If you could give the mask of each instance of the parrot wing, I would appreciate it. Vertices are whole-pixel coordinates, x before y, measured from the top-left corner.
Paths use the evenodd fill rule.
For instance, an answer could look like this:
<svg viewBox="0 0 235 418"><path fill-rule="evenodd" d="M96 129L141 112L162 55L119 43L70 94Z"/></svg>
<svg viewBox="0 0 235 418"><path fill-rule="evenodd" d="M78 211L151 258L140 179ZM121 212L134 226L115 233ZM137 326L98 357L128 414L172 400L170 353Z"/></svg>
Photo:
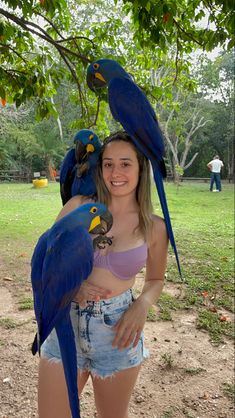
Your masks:
<svg viewBox="0 0 235 418"><path fill-rule="evenodd" d="M80 177L75 176L72 184L71 191L71 195L74 196L79 194L80 195L87 196L91 195L96 194L95 173L95 169L96 168L93 167L89 168L88 172Z"/></svg>
<svg viewBox="0 0 235 418"><path fill-rule="evenodd" d="M92 270L93 260L93 251L92 240L89 234L85 228L81 226L77 226L73 231L65 231L51 239L44 258L41 279L41 290L40 299L38 296L38 291L34 284L36 279L33 275L34 267L32 271L32 279L34 294L34 300L40 300L40 304L37 304L36 316L39 332L40 346L55 326L65 314L66 310L70 305L83 280L87 278Z"/></svg>
<svg viewBox="0 0 235 418"><path fill-rule="evenodd" d="M142 153L152 161L160 163L162 160L164 152L164 143L162 134L154 111L147 98L138 86L131 80L127 78L115 77L110 81L108 89L109 104L111 112L114 118L120 122L123 127L133 139Z"/></svg>
<svg viewBox="0 0 235 418"><path fill-rule="evenodd" d="M61 165L60 172L60 192L63 205L72 197L71 193L71 189L74 178L76 175L76 165L77 163L75 153L75 149L73 148L68 151L63 160Z"/></svg>
<svg viewBox="0 0 235 418"><path fill-rule="evenodd" d="M47 250L47 241L49 232L49 228L47 231L42 234L37 243L34 250L31 261L31 278L34 297L34 307L36 318L40 316L41 308L42 310L43 299L42 276L43 264Z"/></svg>
<svg viewBox="0 0 235 418"><path fill-rule="evenodd" d="M119 121L128 134L130 135L137 147L151 162L155 181L170 242L175 253L178 269L181 277L181 271L178 254L174 237L163 184L163 178L166 177L166 170L163 158L164 150L164 143L162 134L154 111L146 96L132 80L124 77L115 77L110 81L108 89L109 104L111 112L114 118Z"/></svg>
<svg viewBox="0 0 235 418"><path fill-rule="evenodd" d="M68 171L72 171L73 167L77 164L77 162L75 154L75 149L73 148L68 151L63 160L60 169L60 183L64 184L63 183L65 182Z"/></svg>

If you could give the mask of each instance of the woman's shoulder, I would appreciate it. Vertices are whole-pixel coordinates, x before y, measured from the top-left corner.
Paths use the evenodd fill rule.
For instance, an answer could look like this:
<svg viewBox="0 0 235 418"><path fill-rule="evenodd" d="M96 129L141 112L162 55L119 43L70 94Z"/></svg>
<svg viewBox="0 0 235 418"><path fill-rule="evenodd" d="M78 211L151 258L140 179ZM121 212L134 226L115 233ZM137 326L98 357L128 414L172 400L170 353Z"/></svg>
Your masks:
<svg viewBox="0 0 235 418"><path fill-rule="evenodd" d="M167 239L168 236L166 227L165 220L161 217L157 215L153 214L152 217L152 226L151 231L149 235L148 240L149 245L153 245L154 244L160 240L161 241Z"/></svg>
<svg viewBox="0 0 235 418"><path fill-rule="evenodd" d="M152 217L153 227L158 229L159 228L164 230L166 228L165 225L165 221L162 217L155 214L152 214Z"/></svg>
<svg viewBox="0 0 235 418"><path fill-rule="evenodd" d="M73 197L63 206L63 207L57 217L56 220L58 220L60 219L73 210L77 208L86 203L95 201L95 197L93 196L87 196L77 195Z"/></svg>
<svg viewBox="0 0 235 418"><path fill-rule="evenodd" d="M81 206L83 204L91 202L95 202L95 196L91 196L75 195L77 196L73 196L67 203L70 206L75 208Z"/></svg>

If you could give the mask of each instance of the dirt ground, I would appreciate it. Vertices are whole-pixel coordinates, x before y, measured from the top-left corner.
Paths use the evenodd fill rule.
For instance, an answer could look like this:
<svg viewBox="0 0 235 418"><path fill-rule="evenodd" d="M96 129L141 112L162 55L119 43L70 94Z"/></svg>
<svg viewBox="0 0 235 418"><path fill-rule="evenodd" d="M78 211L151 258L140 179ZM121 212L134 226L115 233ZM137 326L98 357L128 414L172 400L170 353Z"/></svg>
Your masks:
<svg viewBox="0 0 235 418"><path fill-rule="evenodd" d="M130 418L203 418L230 418L234 417L233 401L224 393L224 385L232 383L234 374L233 352L233 345L231 341L227 340L219 346L214 346L210 343L208 333L196 329L196 314L193 309L185 311L175 311L172 321L165 321L147 322L145 328L145 337L146 345L150 352L150 356L144 363L135 389L131 400L130 411ZM25 277L29 277L29 259L25 256L25 261L19 260L19 265L7 266L0 259L0 364L0 418L26 418L37 417L37 372L38 358L31 355L30 347L36 330L36 326L33 310L19 310L18 302L21 295L31 295L30 282L25 280L20 281L15 279L18 275L12 269L23 271ZM93 398L91 382L87 383L81 401L82 418L92 418L96 416ZM175 285L167 283L164 291L177 296L181 290ZM11 319L16 326L7 330L3 323L4 318ZM137 292L141 285L142 279L140 274L136 286Z"/></svg>

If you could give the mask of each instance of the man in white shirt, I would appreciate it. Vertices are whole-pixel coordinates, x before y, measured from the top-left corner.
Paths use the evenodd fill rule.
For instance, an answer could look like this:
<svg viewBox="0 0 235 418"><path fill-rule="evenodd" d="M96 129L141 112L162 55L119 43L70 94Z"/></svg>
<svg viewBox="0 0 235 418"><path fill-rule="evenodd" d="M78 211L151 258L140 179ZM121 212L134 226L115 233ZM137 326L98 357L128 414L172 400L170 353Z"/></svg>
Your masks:
<svg viewBox="0 0 235 418"><path fill-rule="evenodd" d="M224 165L222 161L220 160L218 155L215 155L212 161L210 161L207 165L207 167L211 170L211 174L210 191L213 191L213 185L215 181L216 186L216 190L214 191L221 192L221 184L220 173L221 169Z"/></svg>

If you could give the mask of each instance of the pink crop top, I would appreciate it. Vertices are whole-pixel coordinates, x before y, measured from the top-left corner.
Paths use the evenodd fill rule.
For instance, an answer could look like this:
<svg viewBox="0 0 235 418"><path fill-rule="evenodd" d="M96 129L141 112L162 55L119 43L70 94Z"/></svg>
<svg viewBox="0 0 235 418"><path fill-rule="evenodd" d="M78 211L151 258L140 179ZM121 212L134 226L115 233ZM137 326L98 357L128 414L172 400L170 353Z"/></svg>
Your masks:
<svg viewBox="0 0 235 418"><path fill-rule="evenodd" d="M147 257L147 244L143 243L141 246L131 249L125 251L121 251L117 252L113 251L108 252L106 255L101 255L99 250L94 252L94 260L93 267L97 268L101 268L109 270L112 274L122 280L126 280L130 279L134 276L145 266Z"/></svg>

